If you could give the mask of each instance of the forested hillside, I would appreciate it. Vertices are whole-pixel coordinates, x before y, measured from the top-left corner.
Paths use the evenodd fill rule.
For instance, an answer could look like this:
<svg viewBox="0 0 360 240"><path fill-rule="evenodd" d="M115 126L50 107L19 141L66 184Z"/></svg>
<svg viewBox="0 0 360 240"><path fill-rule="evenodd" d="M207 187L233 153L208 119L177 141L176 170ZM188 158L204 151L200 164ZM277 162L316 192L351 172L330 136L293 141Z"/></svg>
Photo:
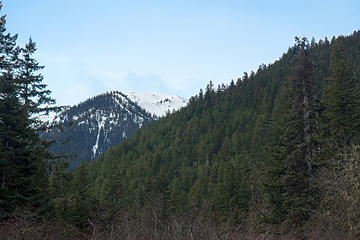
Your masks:
<svg viewBox="0 0 360 240"><path fill-rule="evenodd" d="M314 223L321 225L317 230L319 234L329 226L337 233L346 235L349 239L358 235L360 227L356 219L360 216L356 207L360 202L359 182L358 145L359 128L360 32L355 32L349 36L308 42L305 38L296 38L296 44L276 62L267 66L262 64L256 73L245 74L235 82L216 87L210 82L205 91L191 98L188 106L135 132L133 136L86 166L82 165L75 172L71 185L76 194L84 194L86 204L70 213L63 211L66 201L62 202L58 212L70 220L76 214L76 223L87 224L86 219L94 214L102 213L112 219L125 209L137 212L147 208L156 209L157 216L164 221L171 216L184 216L195 218L201 215L220 226L225 223L235 226L247 226L248 231L262 232L271 229L279 233L295 232L302 238L310 235L309 230ZM65 200L67 192L60 198Z"/></svg>

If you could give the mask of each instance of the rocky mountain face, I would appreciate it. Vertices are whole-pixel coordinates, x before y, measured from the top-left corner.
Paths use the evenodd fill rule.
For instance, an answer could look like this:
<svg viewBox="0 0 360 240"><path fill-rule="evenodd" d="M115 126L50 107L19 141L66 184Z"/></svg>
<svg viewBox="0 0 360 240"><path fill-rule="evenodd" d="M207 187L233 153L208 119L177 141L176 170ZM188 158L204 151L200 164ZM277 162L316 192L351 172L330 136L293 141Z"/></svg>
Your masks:
<svg viewBox="0 0 360 240"><path fill-rule="evenodd" d="M63 153L75 159L70 162L70 169L75 168L82 160L88 162L92 159L97 157L106 151L112 146L116 145L132 135L135 130L142 127L158 117L164 116L167 111L177 110L181 107L187 104L187 100L177 96L173 96L150 94L140 94L132 93L130 97L118 91L115 91L102 94L89 99L65 110L50 120L50 124L59 124L65 127L63 131L55 129L42 135L46 139L55 139L57 142L50 147L53 152L58 154ZM165 104L172 106L166 109ZM150 106L150 108L144 109L145 106ZM148 105L144 104L140 105L142 103L148 103Z"/></svg>

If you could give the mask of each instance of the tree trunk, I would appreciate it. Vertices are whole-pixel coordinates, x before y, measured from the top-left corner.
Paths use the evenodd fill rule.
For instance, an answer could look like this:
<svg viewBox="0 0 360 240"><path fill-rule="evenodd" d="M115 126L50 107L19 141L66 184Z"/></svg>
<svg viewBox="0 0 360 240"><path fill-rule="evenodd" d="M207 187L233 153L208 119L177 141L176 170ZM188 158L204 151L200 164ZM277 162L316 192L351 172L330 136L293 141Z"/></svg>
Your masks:
<svg viewBox="0 0 360 240"><path fill-rule="evenodd" d="M309 184L311 188L313 178L312 161L311 141L311 137L310 116L309 95L309 90L307 87L309 84L310 78L309 80L310 75L308 75L303 78L303 90L303 111L304 131L304 140L306 145L305 150L305 160L308 168L309 180Z"/></svg>

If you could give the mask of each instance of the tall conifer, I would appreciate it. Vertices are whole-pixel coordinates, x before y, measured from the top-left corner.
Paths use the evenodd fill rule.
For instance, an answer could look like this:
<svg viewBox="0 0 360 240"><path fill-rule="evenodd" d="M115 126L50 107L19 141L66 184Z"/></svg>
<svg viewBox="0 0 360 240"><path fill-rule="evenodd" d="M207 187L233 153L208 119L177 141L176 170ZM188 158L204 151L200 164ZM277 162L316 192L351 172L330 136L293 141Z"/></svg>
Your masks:
<svg viewBox="0 0 360 240"><path fill-rule="evenodd" d="M50 91L46 89L46 85L42 83L43 77L36 72L42 68L32 56L36 50L35 43L30 39L29 43L23 48L19 48L16 44L17 35L6 34L6 28L5 27L6 21L4 16L0 18L0 136L0 174L1 184L0 193L1 197L0 204L0 215L5 215L17 207L29 206L34 207L44 206L47 196L47 189L48 175L47 166L48 160L51 156L47 150L48 143L41 140L39 135L41 122L38 115L42 113L48 114L48 112L57 109L50 106L56 102L49 96Z"/></svg>
<svg viewBox="0 0 360 240"><path fill-rule="evenodd" d="M0 17L0 171L0 177L1 181L0 190L0 217L2 217L7 213L9 209L14 209L18 202L27 198L23 195L24 189L21 179L14 179L19 171L25 171L19 167L21 161L27 161L27 155L24 151L27 144L25 136L26 132L26 117L20 101L18 97L19 89L15 81L16 65L20 49L16 47L16 43L17 35L11 36L10 34L6 34L6 30L5 26L6 22L5 16ZM0 10L2 5L0 2Z"/></svg>
<svg viewBox="0 0 360 240"><path fill-rule="evenodd" d="M297 223L307 218L310 214L312 199L313 166L312 157L312 131L314 123L313 104L313 99L314 91L312 81L312 66L309 51L310 47L306 38L296 38L295 52L296 51L293 76L290 85L290 96L292 103L292 108L288 115L287 128L283 137L283 143L285 144L284 163L286 169L284 181L285 187L284 206L288 214L289 219Z"/></svg>

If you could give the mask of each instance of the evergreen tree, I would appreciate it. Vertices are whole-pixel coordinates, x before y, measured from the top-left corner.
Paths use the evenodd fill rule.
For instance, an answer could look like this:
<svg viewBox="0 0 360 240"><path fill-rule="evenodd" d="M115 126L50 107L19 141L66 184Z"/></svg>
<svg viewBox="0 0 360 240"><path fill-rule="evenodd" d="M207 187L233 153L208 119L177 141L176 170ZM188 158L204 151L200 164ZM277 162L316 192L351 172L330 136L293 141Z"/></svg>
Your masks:
<svg viewBox="0 0 360 240"><path fill-rule="evenodd" d="M85 166L85 162L84 164L83 160L75 171L71 184L68 207L68 216L66 220L75 225L82 228L85 227L88 222L88 219L91 213L92 205L92 195L90 189L90 181L88 171Z"/></svg>
<svg viewBox="0 0 360 240"><path fill-rule="evenodd" d="M68 162L63 159L59 159L55 164L52 171L52 174L49 180L49 193L55 216L61 218L66 219L69 214L69 199L70 189L72 177L72 172L65 172L68 166Z"/></svg>
<svg viewBox="0 0 360 240"><path fill-rule="evenodd" d="M37 60L33 58L33 56L37 50L35 42L30 38L28 43L26 44L24 48L21 48L21 57L18 61L19 68L19 72L17 78L20 89L20 96L28 113L30 119L34 129L34 127L40 130L44 130L42 124L40 117L43 115L48 115L49 112L58 111L62 108L53 106L56 102L50 95L51 91L47 89L47 85L43 83L43 78L42 74L37 72L44 68L44 66L40 66Z"/></svg>
<svg viewBox="0 0 360 240"><path fill-rule="evenodd" d="M0 146L1 188L0 193L1 197L0 204L0 217L6 213L14 209L21 199L25 199L25 196L23 196L22 185L17 178L19 178L18 172L22 162L27 160L27 155L25 151L27 144L25 139L26 129L25 115L17 96L17 89L13 81L12 75L9 73L3 73L0 77L0 92L1 96L0 101Z"/></svg>
<svg viewBox="0 0 360 240"><path fill-rule="evenodd" d="M283 144L285 145L284 156L285 175L284 178L284 205L288 214L288 218L296 223L299 223L308 218L311 212L312 196L313 169L312 154L312 131L314 123L314 110L313 108L314 92L312 80L312 66L310 58L309 44L306 38L296 38L296 44L294 49L296 52L293 76L290 85L290 98L292 102L292 107L287 116L287 123L285 133L283 137Z"/></svg>
<svg viewBox="0 0 360 240"><path fill-rule="evenodd" d="M264 206L261 218L262 221L269 223L276 224L282 222L286 216L286 210L284 206L284 179L286 168L285 169L284 152L286 147L281 141L281 135L284 131L284 126L286 125L286 121L284 117L280 117L279 119L275 119L274 122L271 122L271 128L267 131L271 137L271 141L264 146L264 150L262 156L263 161L261 167L263 175L261 180L264 190L259 193L265 196L261 199ZM286 99L282 99L284 104L287 105ZM289 108L281 108L281 110L287 109ZM284 112L279 113L284 115Z"/></svg>
<svg viewBox="0 0 360 240"><path fill-rule="evenodd" d="M27 161L28 155L26 152L27 143L26 138L27 131L26 114L18 97L19 93L19 88L15 81L16 67L16 63L18 58L19 50L16 46L17 35L4 34L6 30L5 25L6 24L5 15L0 18L0 105L0 165L1 169L0 176L1 181L0 200L0 217L2 217L7 213L12 210L20 203L24 202L27 196L24 195L25 186L22 177L17 175L19 171L24 171L27 169L20 169L21 163Z"/></svg>
<svg viewBox="0 0 360 240"><path fill-rule="evenodd" d="M46 90L46 85L42 84L43 77L36 72L42 68L32 57L36 49L35 44L32 40L22 49L16 46L17 35L13 36L9 34L5 34L5 17L1 17L0 22L0 109L0 160L1 198L0 207L1 215L11 212L16 207L30 206L31 207L45 207L48 196L47 189L48 177L47 164L51 155L47 150L48 143L41 140L39 136L40 125L40 121L37 117L42 112L48 112L55 109L47 107L56 102L49 97L50 91ZM45 104L46 108L42 108Z"/></svg>

